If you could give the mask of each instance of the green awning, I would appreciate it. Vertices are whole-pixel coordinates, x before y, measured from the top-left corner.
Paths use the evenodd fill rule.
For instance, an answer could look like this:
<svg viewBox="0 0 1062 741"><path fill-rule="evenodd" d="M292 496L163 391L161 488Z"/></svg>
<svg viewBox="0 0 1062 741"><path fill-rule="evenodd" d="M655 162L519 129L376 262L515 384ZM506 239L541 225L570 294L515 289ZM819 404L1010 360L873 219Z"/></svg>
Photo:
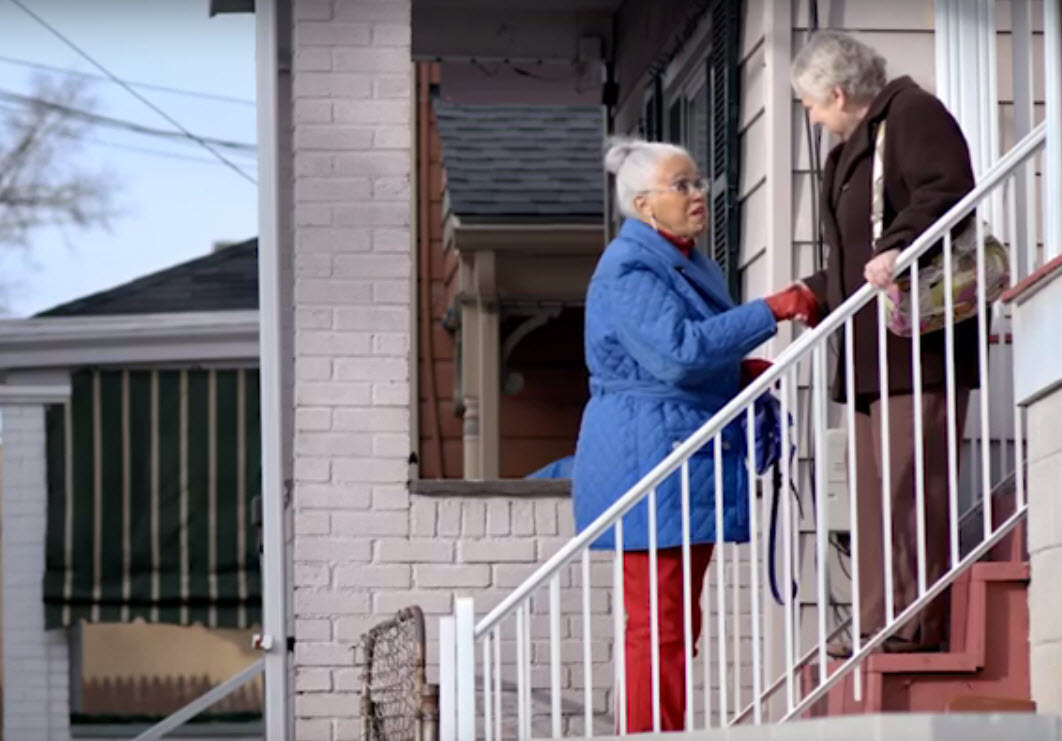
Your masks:
<svg viewBox="0 0 1062 741"><path fill-rule="evenodd" d="M55 628L82 621L125 622L138 618L152 622L246 628L260 620L260 579L257 535L251 523L251 501L261 490L259 378L257 369L221 370L86 370L73 374L71 402L47 409L47 457L48 509L45 588L46 627Z"/></svg>

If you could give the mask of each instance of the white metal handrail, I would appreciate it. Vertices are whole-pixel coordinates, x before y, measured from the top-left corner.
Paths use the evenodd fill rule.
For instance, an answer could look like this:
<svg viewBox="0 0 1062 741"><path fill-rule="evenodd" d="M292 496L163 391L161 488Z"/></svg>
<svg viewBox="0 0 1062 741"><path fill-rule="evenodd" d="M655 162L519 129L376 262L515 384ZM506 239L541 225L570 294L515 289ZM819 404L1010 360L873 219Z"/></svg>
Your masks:
<svg viewBox="0 0 1062 741"><path fill-rule="evenodd" d="M683 514L682 564L684 608L685 726L694 727L692 599L690 568L690 457L714 439L715 471L723 471L721 435L742 412L747 415L751 552L749 633L751 666L751 703L743 703L742 614L739 596L741 564L735 547L717 547L713 555L715 579L714 627L710 622L712 593L706 581L703 592L703 708L706 728L715 714L722 725L763 721L767 703L782 686L786 687L785 710L771 714L779 721L800 716L911 617L923 609L965 569L1010 532L1026 513L1020 464L1016 470L1015 510L995 527L991 499L988 393L988 315L978 312L978 352L983 391L980 402L983 541L959 558L958 465L953 321L946 326L948 524L951 544L947 568L930 582L927 572L924 467L916 464L914 494L917 510L917 597L904 605L894 605L889 467L888 373L884 299L874 287L865 285L780 354L775 363L681 444L476 623L471 600L459 600L455 618L444 626L446 669L443 675L442 741L468 740L476 736L476 645L482 645L483 737L488 741L501 741L505 729L501 693L503 620L516 618L516 736L523 740L533 736L532 665L534 658L532 600L538 590L548 586L549 734L562 737L561 569L582 562L583 734L592 735L594 698L591 648L590 545L612 527L615 533L612 596L616 729L622 735L628 731L623 580L623 515L643 500L648 500L648 550L650 663L645 669L652 691L652 731L662 729L660 631L657 595L658 573L655 521L657 487L679 471ZM796 610L789 588L795 564L795 540L788 496L784 499L785 623L785 672L764 689L761 620L766 611L759 598L759 516L756 498L754 403L765 391L779 389L783 420L790 414L790 395L799 392L798 368L809 359L813 368L809 413L814 421L814 484L816 501L814 529L816 644L796 660ZM853 367L853 317L878 297L879 384L881 390L883 552L885 583L884 627L862 639L859 608L859 529L857 521ZM833 606L829 583L825 497L826 349L830 336L843 330L847 376L848 480L852 525L853 606L850 618L829 628L828 610ZM898 256L896 276L909 270L917 287L918 259L940 241L944 243L944 294L951 310L951 231L1044 146L1047 126L1040 123L988 172L978 185ZM920 341L913 341L914 452L921 459L923 434ZM831 672L825 643L850 624L853 644L851 658ZM818 679L811 691L798 693L796 674L813 659L817 659ZM981 221L975 218L978 249L979 300L984 306L984 262ZM723 476L714 476L716 533L722 533ZM795 477L786 455L781 456L785 492ZM1021 420L1015 415L1015 461L1021 461ZM789 425L783 425L782 449L789 451ZM728 608L725 582L729 579L735 595ZM861 695L860 674L855 672L855 693ZM719 696L713 707L712 681Z"/></svg>
<svg viewBox="0 0 1062 741"><path fill-rule="evenodd" d="M873 300L877 293L873 286L865 284L829 315L814 329L803 334L780 354L772 366L744 389L588 526L571 540L476 624L475 637L480 638L566 564L577 553L590 545L655 487L677 471L681 464L718 434L762 394L770 389L793 364L843 326L844 322ZM994 166L976 187L901 253L897 260L896 272L900 274L973 210L981 200L1044 145L1047 126L1043 121Z"/></svg>

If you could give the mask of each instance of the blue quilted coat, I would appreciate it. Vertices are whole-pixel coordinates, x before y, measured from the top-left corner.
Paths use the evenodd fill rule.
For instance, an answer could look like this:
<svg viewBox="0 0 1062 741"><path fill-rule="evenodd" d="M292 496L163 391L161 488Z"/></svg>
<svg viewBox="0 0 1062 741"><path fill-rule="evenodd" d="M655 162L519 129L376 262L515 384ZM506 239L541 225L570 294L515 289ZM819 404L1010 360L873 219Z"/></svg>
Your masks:
<svg viewBox="0 0 1062 741"><path fill-rule="evenodd" d="M582 530L739 392L739 365L745 355L774 335L777 323L762 299L735 307L719 268L696 251L690 260L648 225L631 218L603 254L591 279L586 300L585 350L592 394L583 414L572 476L576 526ZM723 434L724 492L724 540L739 542L749 540L748 497L744 434L735 422ZM711 543L717 540L714 509L715 475L712 447L709 443L691 459L691 543ZM657 488L657 547L682 545L679 473L675 473ZM624 517L624 549L648 549L647 504L645 499ZM595 548L614 548L613 527L594 543Z"/></svg>

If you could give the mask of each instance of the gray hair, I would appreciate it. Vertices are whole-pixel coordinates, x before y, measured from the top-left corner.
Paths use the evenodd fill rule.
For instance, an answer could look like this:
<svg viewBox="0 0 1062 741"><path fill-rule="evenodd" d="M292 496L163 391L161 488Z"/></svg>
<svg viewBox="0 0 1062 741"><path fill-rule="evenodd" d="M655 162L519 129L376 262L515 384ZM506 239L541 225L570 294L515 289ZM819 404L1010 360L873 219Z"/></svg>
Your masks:
<svg viewBox="0 0 1062 741"><path fill-rule="evenodd" d="M616 196L620 212L626 217L637 218L638 214L634 206L634 200L637 195L654 187L653 179L659 162L666 157L680 155L693 159L689 152L681 146L662 142L652 142L641 139L620 137L610 137L606 142L607 150L604 157L604 164L607 171L615 175Z"/></svg>
<svg viewBox="0 0 1062 741"><path fill-rule="evenodd" d="M833 88L839 87L850 97L856 101L867 102L875 98L886 84L886 61L873 48L840 31L825 30L814 33L794 59L791 78L793 87L799 97L817 101L825 100Z"/></svg>

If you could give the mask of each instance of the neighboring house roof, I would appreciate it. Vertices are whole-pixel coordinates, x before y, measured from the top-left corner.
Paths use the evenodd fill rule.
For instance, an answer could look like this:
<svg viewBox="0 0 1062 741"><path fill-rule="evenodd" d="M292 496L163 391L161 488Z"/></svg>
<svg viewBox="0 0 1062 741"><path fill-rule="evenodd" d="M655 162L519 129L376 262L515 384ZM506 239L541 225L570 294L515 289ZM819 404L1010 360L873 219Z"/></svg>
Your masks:
<svg viewBox="0 0 1062 741"><path fill-rule="evenodd" d="M111 289L89 295L49 309L36 315L40 317L60 317L106 315L160 314L178 312L198 312L252 310L258 309L258 243L256 237L244 242L225 247L209 254L142 277Z"/></svg>
<svg viewBox="0 0 1062 741"><path fill-rule="evenodd" d="M603 128L601 108L592 106L491 105L456 105L435 100L451 212L465 220L496 221L506 220L599 221L602 215L602 158Z"/></svg>

